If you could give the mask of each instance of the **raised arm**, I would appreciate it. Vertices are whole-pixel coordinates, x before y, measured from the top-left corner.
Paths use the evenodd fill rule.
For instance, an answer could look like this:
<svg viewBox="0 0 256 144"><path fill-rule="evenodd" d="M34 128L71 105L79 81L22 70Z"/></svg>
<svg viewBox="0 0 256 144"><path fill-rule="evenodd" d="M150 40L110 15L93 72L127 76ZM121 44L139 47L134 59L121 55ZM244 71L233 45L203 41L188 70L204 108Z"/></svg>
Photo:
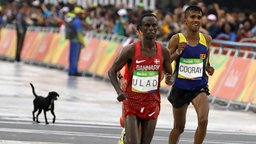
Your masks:
<svg viewBox="0 0 256 144"><path fill-rule="evenodd" d="M185 47L187 43L183 42L184 43L179 43L179 38L178 34L174 34L176 35L173 35L169 41L168 46L168 51L169 49L168 53L170 58L170 61L172 62L168 65L172 66L171 63L175 60L176 60L177 57L181 54ZM165 82L167 85L172 85L172 83L173 83L171 79L172 79L172 73L173 72L169 73L170 72L166 73L166 77Z"/></svg>
<svg viewBox="0 0 256 144"><path fill-rule="evenodd" d="M182 52L187 44L187 43L184 42L180 43L179 42L179 38L178 34L174 34L176 35L173 35L169 41L168 46L169 52L170 50L170 56L172 60L175 60Z"/></svg>

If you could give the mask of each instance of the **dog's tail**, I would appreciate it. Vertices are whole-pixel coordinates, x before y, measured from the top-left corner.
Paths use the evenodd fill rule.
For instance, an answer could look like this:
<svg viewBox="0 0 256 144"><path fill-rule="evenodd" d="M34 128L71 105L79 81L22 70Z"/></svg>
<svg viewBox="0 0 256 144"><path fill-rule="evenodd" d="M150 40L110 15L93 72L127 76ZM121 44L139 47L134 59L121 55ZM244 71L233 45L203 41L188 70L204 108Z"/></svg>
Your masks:
<svg viewBox="0 0 256 144"><path fill-rule="evenodd" d="M38 96L35 92L35 91L34 87L32 83L30 83L30 84L32 88L33 95L36 97Z"/></svg>

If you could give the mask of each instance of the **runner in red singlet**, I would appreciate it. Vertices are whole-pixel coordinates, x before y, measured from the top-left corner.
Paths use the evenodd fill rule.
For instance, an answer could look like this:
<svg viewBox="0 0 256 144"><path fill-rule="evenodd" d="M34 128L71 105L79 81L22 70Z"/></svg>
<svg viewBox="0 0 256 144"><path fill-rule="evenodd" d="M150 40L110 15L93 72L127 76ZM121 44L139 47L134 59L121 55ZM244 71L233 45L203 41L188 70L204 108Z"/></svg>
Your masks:
<svg viewBox="0 0 256 144"><path fill-rule="evenodd" d="M128 65L127 63L124 67L124 71L123 76L120 71L118 72L117 73L117 78L119 79L120 85L123 90L126 90L127 85L128 69ZM125 139L125 135L124 120L124 106L122 103L122 115L120 117L120 125L123 129L121 133L121 134L118 144L126 144L124 143ZM140 21L137 25L136 31L136 35L137 35L139 40L142 40L142 34L139 29L140 23ZM139 136L141 132L141 125L140 127L139 125L138 130ZM134 40L131 40L130 44L134 43Z"/></svg>
<svg viewBox="0 0 256 144"><path fill-rule="evenodd" d="M124 47L119 57L115 61L110 69L108 73L111 81L118 95L117 100L119 101L123 101L124 105L125 128L126 136L125 144L136 144L140 143L145 144L149 144L152 140L154 133L157 120L160 110L160 91L159 91L162 72L163 70L167 73L172 73L172 68L171 66L172 60L169 54L169 50L163 47L160 43L156 42L156 38L158 26L156 16L150 13L151 14L146 14L141 17L141 23L140 30L143 34L143 38L142 40ZM127 87L125 91L120 87L117 79L116 74L125 64L128 64L128 68ZM138 125L141 125L141 135L138 134Z"/></svg>

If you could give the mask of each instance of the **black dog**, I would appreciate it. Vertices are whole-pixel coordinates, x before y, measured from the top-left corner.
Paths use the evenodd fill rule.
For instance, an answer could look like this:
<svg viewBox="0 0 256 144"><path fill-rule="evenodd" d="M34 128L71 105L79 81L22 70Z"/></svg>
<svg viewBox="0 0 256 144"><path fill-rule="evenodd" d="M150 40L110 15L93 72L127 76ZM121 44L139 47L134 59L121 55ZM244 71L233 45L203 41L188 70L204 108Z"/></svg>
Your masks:
<svg viewBox="0 0 256 144"><path fill-rule="evenodd" d="M35 98L33 101L34 106L34 110L32 112L33 117L33 121L37 121L35 122L40 123L38 119L38 117L43 109L44 111L44 116L46 125L47 124L49 124L47 120L46 112L50 110L53 116L53 123L55 123L55 119L56 117L54 111L54 101L58 99L56 98L60 95L57 92L53 91L49 92L47 97L38 96L35 92L35 91L34 87L32 83L30 83L30 84L32 88L33 96L34 94ZM39 110L36 116L35 118L35 113L38 109Z"/></svg>

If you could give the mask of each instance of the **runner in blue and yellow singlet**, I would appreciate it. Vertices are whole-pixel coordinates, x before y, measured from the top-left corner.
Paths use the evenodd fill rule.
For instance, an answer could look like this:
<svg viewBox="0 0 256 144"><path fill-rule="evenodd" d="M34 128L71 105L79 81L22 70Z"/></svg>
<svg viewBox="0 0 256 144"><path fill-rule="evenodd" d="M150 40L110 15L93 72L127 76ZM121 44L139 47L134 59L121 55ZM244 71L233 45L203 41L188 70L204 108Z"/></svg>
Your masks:
<svg viewBox="0 0 256 144"><path fill-rule="evenodd" d="M181 33L176 34L170 39L168 47L171 53L171 58L175 60L175 70L172 76L173 78L171 79L171 74L167 77L167 83L173 83L172 89L168 98L172 105L173 109L174 124L173 125L174 127L171 131L169 137L169 144L174 144L178 143L180 135L183 133L185 127L186 119L186 114L188 106L191 101L195 109L198 119L198 126L195 133L194 140L194 144L202 144L204 139L206 135L208 120L209 109L209 105L207 97L209 95L208 82L208 75L212 75L214 72L214 68L210 66L209 59L209 47L211 44L212 39L209 35L200 33L199 29L201 25L202 11L199 7L195 6L190 6L185 10L184 21L185 30ZM169 80L174 80L175 81L168 81Z"/></svg>

